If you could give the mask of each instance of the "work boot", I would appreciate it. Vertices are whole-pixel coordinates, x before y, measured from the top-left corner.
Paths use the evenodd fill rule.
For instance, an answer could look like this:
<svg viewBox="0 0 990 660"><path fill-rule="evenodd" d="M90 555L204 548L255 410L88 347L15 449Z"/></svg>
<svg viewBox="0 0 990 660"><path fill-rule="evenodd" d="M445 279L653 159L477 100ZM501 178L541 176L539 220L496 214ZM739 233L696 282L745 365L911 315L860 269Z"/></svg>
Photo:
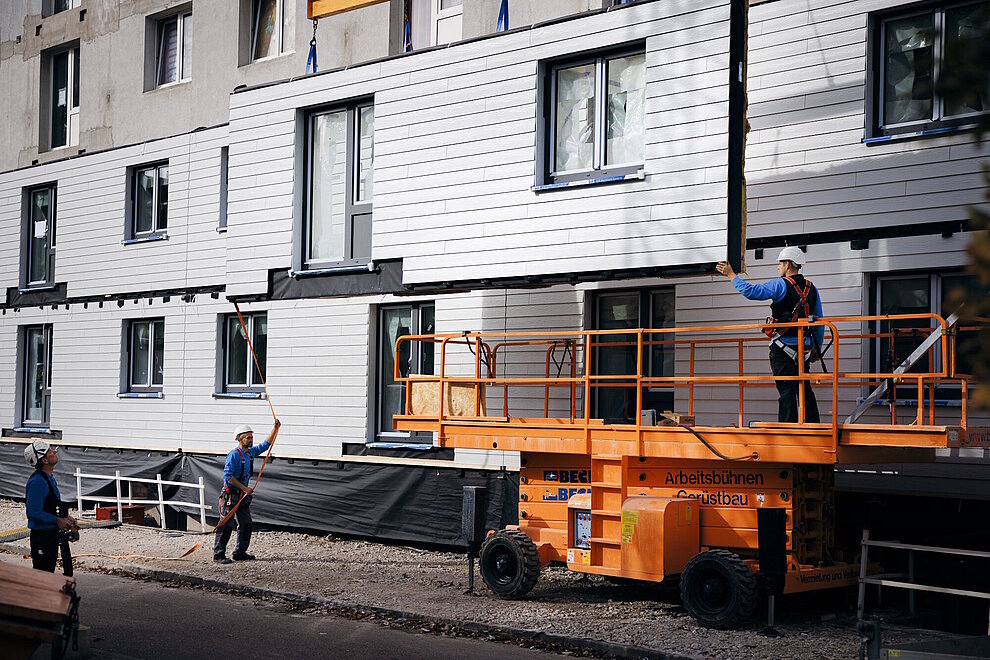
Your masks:
<svg viewBox="0 0 990 660"><path fill-rule="evenodd" d="M245 552L237 553L235 552L232 556L233 560L238 561L247 561L254 560L257 558L253 555L249 554Z"/></svg>
<svg viewBox="0 0 990 660"><path fill-rule="evenodd" d="M232 563L231 559L230 559L225 556L221 556L219 557L214 557L214 562L220 564L227 565Z"/></svg>

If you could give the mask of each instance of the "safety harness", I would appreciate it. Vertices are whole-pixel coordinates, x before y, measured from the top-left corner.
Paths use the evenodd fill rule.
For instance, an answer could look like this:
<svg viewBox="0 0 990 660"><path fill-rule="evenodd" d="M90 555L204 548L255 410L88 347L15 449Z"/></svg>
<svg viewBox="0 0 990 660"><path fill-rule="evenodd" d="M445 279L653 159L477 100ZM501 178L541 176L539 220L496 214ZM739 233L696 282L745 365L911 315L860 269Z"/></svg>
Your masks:
<svg viewBox="0 0 990 660"><path fill-rule="evenodd" d="M786 311L786 306L783 310L779 307L786 303L787 296L779 303L771 304L771 316L767 317L767 326L762 330L770 339L777 340L783 336L796 334L796 328L778 328L775 324L786 323L794 323L800 318L807 318L811 316L810 305L808 298L813 289L811 281L805 279L803 288L796 282L792 276L786 276L782 278L790 285L790 289L796 294L798 299L789 312Z"/></svg>

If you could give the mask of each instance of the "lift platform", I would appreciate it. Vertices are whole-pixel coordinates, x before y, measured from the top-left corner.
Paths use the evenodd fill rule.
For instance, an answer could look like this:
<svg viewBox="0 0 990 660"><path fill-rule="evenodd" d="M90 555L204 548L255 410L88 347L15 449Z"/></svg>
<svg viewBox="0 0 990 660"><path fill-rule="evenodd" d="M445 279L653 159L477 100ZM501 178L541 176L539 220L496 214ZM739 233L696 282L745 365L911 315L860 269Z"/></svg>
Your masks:
<svg viewBox="0 0 990 660"><path fill-rule="evenodd" d="M405 336L397 338L395 383L402 384L405 406L392 420L395 430L432 433L439 447L520 451L519 526L492 534L482 549L481 570L486 583L499 596L516 598L531 590L541 566L561 561L574 571L653 581L679 576L686 607L700 622L717 627L732 625L754 609L756 573L768 574L769 561L778 566L780 591L789 593L856 584L860 569L834 548L834 465L933 461L936 449L960 445L970 432L966 406L967 378L953 373L952 336L941 316L925 315L861 316L778 324L778 329L796 328L799 338L798 375L774 379L768 372L762 326L743 325L537 333L474 333ZM849 370L865 344L881 338L894 342L894 332L877 332L906 322L929 326L936 336L923 352L926 359L897 372ZM799 385L798 423L768 421L746 411L747 403L776 401L775 380L811 384L821 405L823 423L807 423L805 385ZM883 383L893 392L908 386L917 397L911 408L891 402L889 419L882 408L853 422L840 422L842 408L854 409L862 396ZM958 419L936 419L935 391L950 385L962 394ZM814 327L824 327L829 357L810 366L803 342ZM434 354L433 373L410 373L408 355ZM779 510L779 542L760 541L774 536L761 520L760 509ZM611 410L605 401L621 402L619 419L595 412ZM669 401L679 414L647 407L659 400Z"/></svg>

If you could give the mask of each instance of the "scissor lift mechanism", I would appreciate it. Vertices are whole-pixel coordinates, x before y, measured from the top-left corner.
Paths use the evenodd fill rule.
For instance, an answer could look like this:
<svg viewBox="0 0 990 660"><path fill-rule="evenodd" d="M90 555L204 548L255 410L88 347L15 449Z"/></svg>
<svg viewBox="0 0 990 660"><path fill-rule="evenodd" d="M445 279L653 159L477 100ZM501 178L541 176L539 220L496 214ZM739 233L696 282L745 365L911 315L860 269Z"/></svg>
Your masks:
<svg viewBox="0 0 990 660"><path fill-rule="evenodd" d="M744 325L543 333L470 333L404 336L396 341L397 356L404 342L433 343L439 369L436 374L407 374L397 359L395 380L405 386L404 414L393 416L396 430L433 432L440 447L520 451L519 525L490 535L482 551L481 570L486 583L498 595L515 599L533 587L540 568L556 560L579 572L655 581L679 574L687 609L706 625L729 626L753 611L759 543L758 508L781 508L786 513L786 568L783 593L856 584L859 567L833 558L833 477L835 464L933 461L935 449L957 445L967 438L967 378L952 375L951 341L936 340L928 347L928 369L903 373L841 372L839 359L845 348L882 336L867 329L872 324L927 320L944 338L947 322L935 314L847 317L779 324L779 329L795 327L802 341L812 326L824 327L832 348L829 373L809 373L801 343L798 375L777 380L809 381L829 397L820 397L823 423L805 423L804 387L799 387L799 423L747 422L744 396L749 388L775 386L772 374L744 374L746 348L767 342L754 332L763 325ZM644 424L643 395L647 388L673 388L687 408L686 420L693 420L698 395L716 388L734 388L739 405L734 425ZM913 418L904 422L893 407L890 423L839 423L840 387L857 393L895 379L918 393ZM616 387L635 389L636 408L632 423L611 423L591 417L591 402L599 391ZM636 373L599 375L593 371L596 350L635 345ZM936 424L935 387L952 382L961 388L960 418L951 424ZM505 375L508 351L544 352L544 377ZM687 375L649 376L647 352L657 346L671 347ZM543 392L543 417L513 416L509 410L535 388ZM735 374L709 373L711 367L730 359L735 351ZM501 415L491 413L501 400Z"/></svg>

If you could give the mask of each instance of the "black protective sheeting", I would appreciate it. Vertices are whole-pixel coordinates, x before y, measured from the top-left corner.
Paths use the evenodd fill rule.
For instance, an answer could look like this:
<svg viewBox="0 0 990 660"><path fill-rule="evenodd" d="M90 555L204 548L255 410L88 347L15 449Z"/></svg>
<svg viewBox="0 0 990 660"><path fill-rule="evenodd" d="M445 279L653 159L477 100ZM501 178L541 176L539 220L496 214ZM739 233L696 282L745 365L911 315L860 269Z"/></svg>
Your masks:
<svg viewBox="0 0 990 660"><path fill-rule="evenodd" d="M67 283L56 283L54 287L37 290L21 290L17 287L7 287L7 301L5 307L9 308L20 307L28 307L49 304L55 304L67 302Z"/></svg>
<svg viewBox="0 0 990 660"><path fill-rule="evenodd" d="M257 523L395 541L464 546L461 531L462 486L487 486L486 522L490 530L517 523L518 473L415 465L372 464L363 462L290 460L278 458L268 463L252 504L252 516ZM71 502L76 496L74 471L77 466L85 473L113 474L118 468L123 476L155 477L159 472L165 480L195 482L202 475L206 485L206 501L215 520L224 457L181 453L63 447L59 449L60 461L55 473L63 499ZM32 470L23 460L23 443L1 442L0 451L0 495L23 500L25 484ZM88 479L83 482L84 495L115 493L112 482ZM175 489L165 497L188 502L199 502L195 489Z"/></svg>
<svg viewBox="0 0 990 660"><path fill-rule="evenodd" d="M294 278L284 269L273 269L269 271L269 282L268 295L269 299L276 300L333 297L373 294L402 293L407 292L402 283L402 261L381 261L375 263L375 270L362 272L334 273Z"/></svg>

